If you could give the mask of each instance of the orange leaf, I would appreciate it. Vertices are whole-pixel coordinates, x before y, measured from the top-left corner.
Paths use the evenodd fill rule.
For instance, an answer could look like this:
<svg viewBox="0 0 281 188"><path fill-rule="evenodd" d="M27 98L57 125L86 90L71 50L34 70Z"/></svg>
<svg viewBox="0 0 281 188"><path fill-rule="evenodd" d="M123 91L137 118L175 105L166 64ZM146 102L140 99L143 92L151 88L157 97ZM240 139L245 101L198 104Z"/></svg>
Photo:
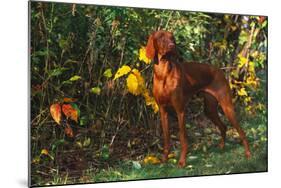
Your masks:
<svg viewBox="0 0 281 188"><path fill-rule="evenodd" d="M77 109L76 109L70 104L63 104L62 106L62 110L66 117L71 119L77 122L78 124L78 117L79 113Z"/></svg>
<svg viewBox="0 0 281 188"><path fill-rule="evenodd" d="M78 100L74 98L63 98L63 101L67 103L76 102Z"/></svg>
<svg viewBox="0 0 281 188"><path fill-rule="evenodd" d="M57 103L58 104L52 104L50 107L50 112L52 117L55 121L57 123L60 125L61 119L61 105Z"/></svg>
<svg viewBox="0 0 281 188"><path fill-rule="evenodd" d="M65 131L65 133L67 136L72 138L73 136L73 131L71 127L70 128L69 124L66 124Z"/></svg>

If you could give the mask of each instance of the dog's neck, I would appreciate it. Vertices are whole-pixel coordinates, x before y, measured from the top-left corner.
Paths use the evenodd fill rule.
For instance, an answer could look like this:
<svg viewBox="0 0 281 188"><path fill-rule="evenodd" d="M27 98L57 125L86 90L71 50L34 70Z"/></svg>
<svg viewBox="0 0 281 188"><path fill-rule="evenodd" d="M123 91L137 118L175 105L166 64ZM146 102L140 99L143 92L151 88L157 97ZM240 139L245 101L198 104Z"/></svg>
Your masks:
<svg viewBox="0 0 281 188"><path fill-rule="evenodd" d="M164 80L166 75L168 75L172 70L173 69L178 67L178 61L176 56L172 55L162 55L158 54L157 63L154 64L154 77L155 75L157 79Z"/></svg>
<svg viewBox="0 0 281 188"><path fill-rule="evenodd" d="M178 56L176 54L170 53L168 54L160 55L159 53L157 57L158 62L162 62L160 61L165 62L177 63L178 61Z"/></svg>

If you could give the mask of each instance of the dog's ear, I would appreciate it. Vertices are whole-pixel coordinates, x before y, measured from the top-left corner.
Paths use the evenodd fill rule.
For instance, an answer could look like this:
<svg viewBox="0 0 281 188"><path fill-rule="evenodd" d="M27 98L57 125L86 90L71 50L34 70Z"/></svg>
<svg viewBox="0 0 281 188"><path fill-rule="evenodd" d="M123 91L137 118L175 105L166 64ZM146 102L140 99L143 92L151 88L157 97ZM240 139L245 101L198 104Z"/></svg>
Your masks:
<svg viewBox="0 0 281 188"><path fill-rule="evenodd" d="M149 37L146 48L146 54L147 58L151 59L152 60L156 59L155 58L156 52L154 41L154 33L152 33Z"/></svg>

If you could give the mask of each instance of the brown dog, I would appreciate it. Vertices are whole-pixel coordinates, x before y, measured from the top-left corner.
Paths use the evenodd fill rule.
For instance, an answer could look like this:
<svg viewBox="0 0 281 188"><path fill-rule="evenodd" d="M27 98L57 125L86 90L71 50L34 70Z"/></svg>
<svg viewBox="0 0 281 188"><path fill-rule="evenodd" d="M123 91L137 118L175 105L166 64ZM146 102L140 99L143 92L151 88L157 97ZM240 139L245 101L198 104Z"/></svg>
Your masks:
<svg viewBox="0 0 281 188"><path fill-rule="evenodd" d="M170 147L170 136L169 131L167 107L172 106L177 114L179 126L179 135L181 146L181 153L178 165L181 167L185 166L186 162L186 155L188 146L185 125L185 105L193 95L199 92L203 94L206 114L219 129L221 133L221 137L220 147L223 148L224 146L227 128L221 121L218 114L218 103L221 106L223 111L233 127L237 130L244 145L246 158L250 158L250 154L249 145L244 132L239 125L236 119L231 95L231 91L223 72L219 69L207 64L195 63L180 63L177 55L175 39L171 32L163 31L157 31L150 35L146 48L146 54L148 58L154 60L153 90L153 94L158 105L159 105L164 141L164 149L163 162L167 161Z"/></svg>

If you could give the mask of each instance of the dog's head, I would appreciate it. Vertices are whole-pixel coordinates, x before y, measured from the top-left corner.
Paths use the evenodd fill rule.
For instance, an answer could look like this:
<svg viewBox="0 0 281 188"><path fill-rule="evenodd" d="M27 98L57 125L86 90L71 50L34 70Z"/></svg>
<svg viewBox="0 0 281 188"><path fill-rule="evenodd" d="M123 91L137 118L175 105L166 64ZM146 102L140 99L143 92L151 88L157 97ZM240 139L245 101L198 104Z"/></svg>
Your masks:
<svg viewBox="0 0 281 188"><path fill-rule="evenodd" d="M167 31L160 30L160 31L153 32L149 37L146 48L146 55L149 59L156 60L157 60L160 55L160 59L161 58L165 56L176 55L176 45L174 37L172 33Z"/></svg>

